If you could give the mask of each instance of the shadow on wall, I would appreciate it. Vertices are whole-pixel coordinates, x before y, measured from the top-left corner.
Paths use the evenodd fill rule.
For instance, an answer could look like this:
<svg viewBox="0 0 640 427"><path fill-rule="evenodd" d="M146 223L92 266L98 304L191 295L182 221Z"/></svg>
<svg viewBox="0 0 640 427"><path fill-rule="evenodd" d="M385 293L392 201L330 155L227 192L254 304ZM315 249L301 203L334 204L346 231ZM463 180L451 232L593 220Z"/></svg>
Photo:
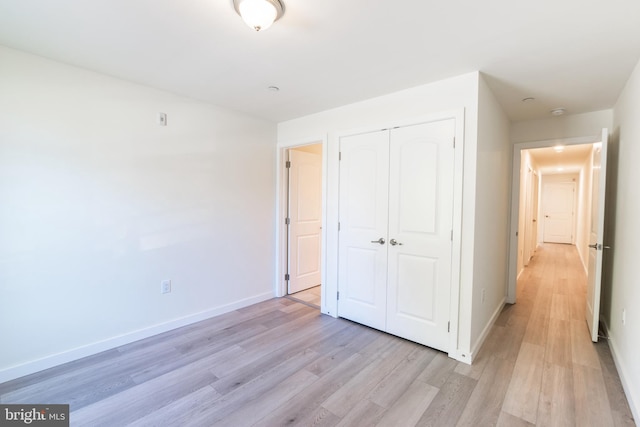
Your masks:
<svg viewBox="0 0 640 427"><path fill-rule="evenodd" d="M616 128L610 136L607 150L607 168L605 206L604 228L603 245L611 247L603 251L603 261L600 316L604 319L607 329L612 321L612 308L611 310L612 297L613 261L615 253L616 216L618 177L619 144L620 136L620 129Z"/></svg>

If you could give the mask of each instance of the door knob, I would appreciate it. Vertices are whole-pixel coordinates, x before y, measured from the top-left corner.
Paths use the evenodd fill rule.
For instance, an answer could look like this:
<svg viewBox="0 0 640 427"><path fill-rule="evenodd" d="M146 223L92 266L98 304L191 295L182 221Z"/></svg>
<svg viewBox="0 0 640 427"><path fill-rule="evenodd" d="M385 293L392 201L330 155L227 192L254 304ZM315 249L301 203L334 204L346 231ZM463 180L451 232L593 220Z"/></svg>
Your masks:
<svg viewBox="0 0 640 427"><path fill-rule="evenodd" d="M391 239L389 243L394 246L399 245L404 245L401 243L396 241L396 239Z"/></svg>
<svg viewBox="0 0 640 427"><path fill-rule="evenodd" d="M381 237L377 240L371 241L371 243L377 243L381 245L385 244L385 239Z"/></svg>
<svg viewBox="0 0 640 427"><path fill-rule="evenodd" d="M589 244L588 247L591 248L598 250L601 250L602 248L603 247L599 244Z"/></svg>

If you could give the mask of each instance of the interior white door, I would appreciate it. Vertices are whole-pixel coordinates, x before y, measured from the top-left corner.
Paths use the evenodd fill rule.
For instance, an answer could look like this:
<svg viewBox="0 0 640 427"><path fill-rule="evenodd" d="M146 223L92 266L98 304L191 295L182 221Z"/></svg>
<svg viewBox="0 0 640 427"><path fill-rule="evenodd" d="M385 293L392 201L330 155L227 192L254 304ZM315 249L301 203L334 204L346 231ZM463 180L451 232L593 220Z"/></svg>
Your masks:
<svg viewBox="0 0 640 427"><path fill-rule="evenodd" d="M448 331L452 240L454 150L453 146L454 120L448 120L392 129L390 142L388 282L387 289L387 332L442 350L448 350Z"/></svg>
<svg viewBox="0 0 640 427"><path fill-rule="evenodd" d="M532 195L533 179L533 170L529 167L527 170L525 184L525 219L524 228L523 251L523 263L526 267L528 265L532 256L532 247L531 242L533 234L532 232L533 228L533 199Z"/></svg>
<svg viewBox="0 0 640 427"><path fill-rule="evenodd" d="M603 129L601 143L594 144L594 149L592 157L592 195L588 274L587 287L586 318L593 343L597 342L599 322L602 273L603 249L605 248L603 240L604 230L604 221L607 153L608 137L608 129Z"/></svg>
<svg viewBox="0 0 640 427"><path fill-rule="evenodd" d="M290 168L289 173L289 216L290 220L289 235L289 272L288 293L295 293L319 285L321 281L321 225L322 157L318 154L291 149L289 153Z"/></svg>
<svg viewBox="0 0 640 427"><path fill-rule="evenodd" d="M544 184L543 189L544 232L544 242L555 243L573 243L573 220L575 201L575 182L550 182Z"/></svg>
<svg viewBox="0 0 640 427"><path fill-rule="evenodd" d="M339 265L338 270L339 292L339 316L382 330L386 328L387 238L388 216L388 130L340 138L341 159L340 164L339 205Z"/></svg>

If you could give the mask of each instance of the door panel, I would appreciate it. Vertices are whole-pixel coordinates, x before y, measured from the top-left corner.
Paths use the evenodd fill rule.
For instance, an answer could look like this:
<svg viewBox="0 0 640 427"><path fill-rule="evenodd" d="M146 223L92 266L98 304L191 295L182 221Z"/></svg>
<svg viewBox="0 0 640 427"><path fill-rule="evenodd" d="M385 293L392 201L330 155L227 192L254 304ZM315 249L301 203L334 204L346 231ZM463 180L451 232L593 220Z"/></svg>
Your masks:
<svg viewBox="0 0 640 427"><path fill-rule="evenodd" d="M291 163L289 174L289 211L290 223L289 234L289 271L290 277L288 289L288 293L298 292L321 284L321 203L322 181L322 160L321 155L292 149L289 153L289 159Z"/></svg>
<svg viewBox="0 0 640 427"><path fill-rule="evenodd" d="M423 344L446 351L448 347L448 332L451 267L451 235L453 211L453 189L454 151L453 147L454 121L448 120L395 129L391 131L389 193L389 239L395 239L399 244L389 246L388 275L387 331Z"/></svg>
<svg viewBox="0 0 640 427"><path fill-rule="evenodd" d="M561 182L557 183L546 183L543 188L543 200L545 216L544 241L551 243L573 243L573 217L575 201L575 183L571 182Z"/></svg>
<svg viewBox="0 0 640 427"><path fill-rule="evenodd" d="M587 285L586 318L593 343L598 342L598 336L602 272L602 267L604 244L604 223L606 176L606 166L608 139L608 129L603 129L601 144L594 144L594 150L592 158L592 193L590 239L588 274Z"/></svg>
<svg viewBox="0 0 640 427"><path fill-rule="evenodd" d="M341 161L340 166L339 208L340 212L339 257L338 277L339 285L339 316L382 330L386 328L386 282L388 207L388 132L381 131L340 138ZM380 239L384 239L384 244L375 243Z"/></svg>

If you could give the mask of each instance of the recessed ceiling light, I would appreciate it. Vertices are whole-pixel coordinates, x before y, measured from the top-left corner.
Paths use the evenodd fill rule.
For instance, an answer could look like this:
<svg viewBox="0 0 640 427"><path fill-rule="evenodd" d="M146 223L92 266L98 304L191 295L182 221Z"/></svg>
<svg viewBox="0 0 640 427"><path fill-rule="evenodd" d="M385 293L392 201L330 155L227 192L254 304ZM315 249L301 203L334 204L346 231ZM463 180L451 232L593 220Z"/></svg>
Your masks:
<svg viewBox="0 0 640 427"><path fill-rule="evenodd" d="M280 89L279 87L275 86L269 86L267 89L270 91L274 92L278 92Z"/></svg>
<svg viewBox="0 0 640 427"><path fill-rule="evenodd" d="M560 145L556 145L555 147L554 145L554 150L559 153L564 151L564 146Z"/></svg>
<svg viewBox="0 0 640 427"><path fill-rule="evenodd" d="M555 116L559 116L564 114L566 113L566 109L561 107L562 108L556 108L550 111L551 114Z"/></svg>
<svg viewBox="0 0 640 427"><path fill-rule="evenodd" d="M536 99L533 97L527 97L522 99L522 102L526 103L534 101Z"/></svg>

